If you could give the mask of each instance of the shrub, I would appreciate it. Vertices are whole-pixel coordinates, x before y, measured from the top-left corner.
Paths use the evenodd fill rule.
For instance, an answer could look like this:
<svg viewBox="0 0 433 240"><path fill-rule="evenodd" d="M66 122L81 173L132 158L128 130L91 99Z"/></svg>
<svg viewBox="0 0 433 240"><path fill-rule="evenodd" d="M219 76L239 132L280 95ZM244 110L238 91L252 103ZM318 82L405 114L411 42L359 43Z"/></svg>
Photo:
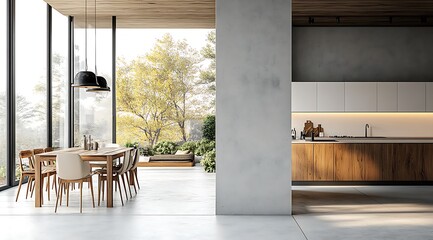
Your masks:
<svg viewBox="0 0 433 240"><path fill-rule="evenodd" d="M195 153L195 152L197 148L197 142L195 141L190 141L183 143L179 148L179 149L184 151L187 150L191 153Z"/></svg>
<svg viewBox="0 0 433 240"><path fill-rule="evenodd" d="M208 152L215 148L215 141L210 141L206 139L203 139L197 142L197 146L195 152L195 154L199 156L203 156Z"/></svg>
<svg viewBox="0 0 433 240"><path fill-rule="evenodd" d="M155 154L173 154L176 152L177 146L174 142L166 141L160 141L162 142L158 142L153 148L153 150Z"/></svg>
<svg viewBox="0 0 433 240"><path fill-rule="evenodd" d="M140 145L139 144L138 142L127 142L125 145L126 147L131 148L136 148Z"/></svg>
<svg viewBox="0 0 433 240"><path fill-rule="evenodd" d="M153 151L152 147L148 146L143 146L145 147L139 147L139 154L142 156L152 156L154 155L154 151Z"/></svg>
<svg viewBox="0 0 433 240"><path fill-rule="evenodd" d="M217 171L216 170L216 153L215 149L212 149L212 150L208 152L204 155L202 160L200 162L202 166L204 166L205 171L209 173Z"/></svg>
<svg viewBox="0 0 433 240"><path fill-rule="evenodd" d="M203 134L203 138L211 141L215 141L215 122L216 120L215 115L210 115L206 117L203 124L203 130L202 128Z"/></svg>

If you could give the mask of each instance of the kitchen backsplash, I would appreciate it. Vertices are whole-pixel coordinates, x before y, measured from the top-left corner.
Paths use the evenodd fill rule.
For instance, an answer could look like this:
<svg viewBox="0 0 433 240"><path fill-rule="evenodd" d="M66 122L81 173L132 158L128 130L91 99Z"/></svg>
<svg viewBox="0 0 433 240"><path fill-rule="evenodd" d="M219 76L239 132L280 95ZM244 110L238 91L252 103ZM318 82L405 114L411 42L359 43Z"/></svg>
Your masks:
<svg viewBox="0 0 433 240"><path fill-rule="evenodd" d="M369 124L370 127L368 131L368 136L402 137L433 137L433 113L292 113L292 128L296 128L298 139L306 121L306 120L310 120L314 123L314 127L317 127L319 123L325 130L325 136L341 135L352 136L364 136L364 130L365 124Z"/></svg>

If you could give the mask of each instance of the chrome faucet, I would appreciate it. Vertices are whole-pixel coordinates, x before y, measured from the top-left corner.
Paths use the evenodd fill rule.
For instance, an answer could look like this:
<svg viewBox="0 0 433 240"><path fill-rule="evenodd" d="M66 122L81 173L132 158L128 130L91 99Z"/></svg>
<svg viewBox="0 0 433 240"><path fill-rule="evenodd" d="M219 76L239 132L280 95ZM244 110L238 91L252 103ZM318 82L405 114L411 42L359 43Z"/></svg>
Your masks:
<svg viewBox="0 0 433 240"><path fill-rule="evenodd" d="M370 128L369 124L365 124L365 137L368 137L368 134L367 129Z"/></svg>

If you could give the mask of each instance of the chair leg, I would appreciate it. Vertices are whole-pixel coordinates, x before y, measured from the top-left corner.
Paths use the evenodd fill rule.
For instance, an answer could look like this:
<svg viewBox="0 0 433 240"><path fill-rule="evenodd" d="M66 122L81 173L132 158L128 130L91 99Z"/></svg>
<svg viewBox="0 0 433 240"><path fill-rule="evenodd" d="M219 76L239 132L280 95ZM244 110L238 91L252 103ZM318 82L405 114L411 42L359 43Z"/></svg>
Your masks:
<svg viewBox="0 0 433 240"><path fill-rule="evenodd" d="M55 210L55 214L57 211L59 200L60 197L61 199L63 185L61 182L59 185L60 190L59 188L59 191L57 193L56 205Z"/></svg>
<svg viewBox="0 0 433 240"><path fill-rule="evenodd" d="M120 183L120 179L117 179L117 184L119 188L119 191L121 200L122 206L124 206L123 197L122 196Z"/></svg>
<svg viewBox="0 0 433 240"><path fill-rule="evenodd" d="M69 205L69 193L70 189L69 191L70 183L67 183L67 208Z"/></svg>
<svg viewBox="0 0 433 240"><path fill-rule="evenodd" d="M58 190L57 187L56 174L54 174L53 177L53 183L52 188L54 188L57 195Z"/></svg>
<svg viewBox="0 0 433 240"><path fill-rule="evenodd" d="M82 197L83 185L83 181L82 179L79 186L80 188L80 213L82 213L82 204L83 206L82 201Z"/></svg>
<svg viewBox="0 0 433 240"><path fill-rule="evenodd" d="M102 196L101 197L102 201L104 201L105 191L105 181L107 180L101 180L102 182Z"/></svg>
<svg viewBox="0 0 433 240"><path fill-rule="evenodd" d="M19 185L16 197L16 202L17 202L19 195L22 183L23 179L23 175L21 173L20 182L19 180Z"/></svg>
<svg viewBox="0 0 433 240"><path fill-rule="evenodd" d="M101 189L101 177L102 176L98 175L98 206L100 206Z"/></svg>
<svg viewBox="0 0 433 240"><path fill-rule="evenodd" d="M44 196L43 198L44 195L42 191L41 198L41 203L43 206L44 202ZM44 182L44 177L42 177L41 181L41 185L40 185L43 190Z"/></svg>
<svg viewBox="0 0 433 240"><path fill-rule="evenodd" d="M123 185L125 191L126 199L129 200L127 193L125 182L123 173L122 175L120 175Z"/></svg>
<svg viewBox="0 0 433 240"><path fill-rule="evenodd" d="M130 183L130 180L128 176L127 172L125 172L127 183L129 190L130 194L130 198L132 199L132 195Z"/></svg>
<svg viewBox="0 0 433 240"><path fill-rule="evenodd" d="M88 185L90 186L92 201L93 208L95 208L94 195L93 188L92 177L89 177L89 183Z"/></svg>
<svg viewBox="0 0 433 240"><path fill-rule="evenodd" d="M46 184L48 196L48 201L50 201L50 185L49 187L50 183L50 174L48 174L47 179L47 186Z"/></svg>
<svg viewBox="0 0 433 240"><path fill-rule="evenodd" d="M134 175L136 179L136 184L137 182L138 189L140 189L140 187L138 179L137 168L134 170Z"/></svg>
<svg viewBox="0 0 433 240"><path fill-rule="evenodd" d="M63 183L63 180L62 182L60 178L58 179L59 183L59 187L60 187L59 191L60 197L60 201L59 206L63 205L62 204L62 198L63 194L66 194L65 189L65 183Z"/></svg>
<svg viewBox="0 0 433 240"><path fill-rule="evenodd" d="M133 179L134 179L135 173L134 172L132 169L130 172L130 178ZM137 195L136 181L134 180L133 182L133 186L136 194Z"/></svg>
<svg viewBox="0 0 433 240"><path fill-rule="evenodd" d="M26 198L27 200L29 191L31 191L31 187L32 183L31 185L32 181L32 177L30 176L28 176L28 182L26 190Z"/></svg>

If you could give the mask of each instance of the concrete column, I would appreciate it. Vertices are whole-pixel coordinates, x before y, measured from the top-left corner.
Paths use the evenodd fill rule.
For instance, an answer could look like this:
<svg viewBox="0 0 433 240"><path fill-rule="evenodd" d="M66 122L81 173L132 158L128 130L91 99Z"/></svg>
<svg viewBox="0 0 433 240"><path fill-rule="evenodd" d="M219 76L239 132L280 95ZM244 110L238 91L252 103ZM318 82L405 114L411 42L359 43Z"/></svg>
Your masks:
<svg viewBox="0 0 433 240"><path fill-rule="evenodd" d="M277 214L286 215L291 214L291 144L290 140L291 108L291 0L216 0L217 64L217 94L216 109L217 166L216 209L217 214Z"/></svg>

